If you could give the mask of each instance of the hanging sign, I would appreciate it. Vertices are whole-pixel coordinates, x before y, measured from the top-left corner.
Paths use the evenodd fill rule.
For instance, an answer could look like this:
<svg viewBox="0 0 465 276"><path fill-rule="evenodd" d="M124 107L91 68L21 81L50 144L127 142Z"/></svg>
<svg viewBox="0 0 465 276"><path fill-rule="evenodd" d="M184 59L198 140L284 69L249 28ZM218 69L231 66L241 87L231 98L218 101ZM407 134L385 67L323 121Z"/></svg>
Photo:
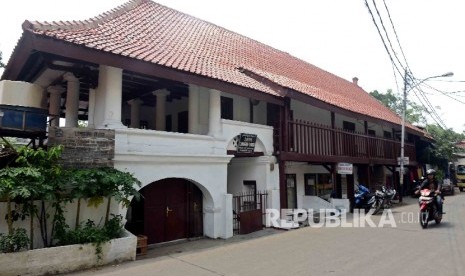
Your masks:
<svg viewBox="0 0 465 276"><path fill-rule="evenodd" d="M237 144L237 153L253 153L254 151L257 135L255 134L240 133L239 140Z"/></svg>
<svg viewBox="0 0 465 276"><path fill-rule="evenodd" d="M337 173L340 174L344 174L342 175L349 174L353 174L353 164L351 163L337 163Z"/></svg>

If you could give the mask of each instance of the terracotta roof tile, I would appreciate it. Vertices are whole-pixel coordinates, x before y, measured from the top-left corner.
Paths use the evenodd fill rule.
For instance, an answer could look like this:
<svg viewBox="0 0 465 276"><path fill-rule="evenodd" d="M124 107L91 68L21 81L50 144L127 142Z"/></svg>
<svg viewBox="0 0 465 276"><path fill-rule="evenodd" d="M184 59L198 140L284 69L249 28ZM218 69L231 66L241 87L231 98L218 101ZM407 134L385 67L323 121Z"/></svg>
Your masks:
<svg viewBox="0 0 465 276"><path fill-rule="evenodd" d="M23 28L37 34L46 36L91 48L129 57L221 80L275 95L280 95L270 87L240 72L239 68L245 68L284 87L292 89L333 105L358 113L395 123L400 125L400 118L355 84L323 70L313 65L266 45L218 26L169 8L148 0L133 0L109 12L85 21L59 22L24 22Z"/></svg>

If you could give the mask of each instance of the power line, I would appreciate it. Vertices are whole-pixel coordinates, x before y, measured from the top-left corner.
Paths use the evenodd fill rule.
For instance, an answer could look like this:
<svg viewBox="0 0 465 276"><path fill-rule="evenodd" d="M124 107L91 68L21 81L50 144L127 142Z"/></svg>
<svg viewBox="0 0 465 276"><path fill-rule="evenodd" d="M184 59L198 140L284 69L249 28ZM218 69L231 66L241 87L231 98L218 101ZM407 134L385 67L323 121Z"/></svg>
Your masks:
<svg viewBox="0 0 465 276"><path fill-rule="evenodd" d="M394 50L393 46L389 37L389 35L385 27L380 13L375 2L375 0L372 0L372 2L378 16L380 22L385 34L386 38L389 43L390 48L393 54L397 61L402 67L404 69L402 65L402 63L398 57L395 50ZM392 21L391 22L392 24Z"/></svg>
<svg viewBox="0 0 465 276"><path fill-rule="evenodd" d="M405 54L402 47L395 27L385 0L383 0L385 8L387 13L398 44L404 61L405 61L406 66L404 66L402 61L398 57L390 39L389 34L385 26L381 15L376 5L375 0L371 0L375 9L385 34L386 38L383 35L367 0L365 0L365 4L379 35L393 67L394 75L398 91L400 90L397 81L396 70L407 85L409 82L409 78L412 82L410 89L418 99L419 102L426 112L437 125L442 128L447 128L445 123L437 113L431 103L425 95L425 92L419 87L422 81L413 77L413 74L410 68ZM405 71L405 75L399 68L399 66ZM387 44L386 39L389 42L389 48ZM393 54L396 60L394 61ZM400 64L397 65L396 61Z"/></svg>
<svg viewBox="0 0 465 276"><path fill-rule="evenodd" d="M406 66L410 71L410 67L408 63L404 52L400 42L399 38L397 34L397 32L390 14L390 12L388 8L385 0L383 0L384 5L389 19L394 33L398 44L404 60L406 64Z"/></svg>
<svg viewBox="0 0 465 276"><path fill-rule="evenodd" d="M419 88L421 87L417 86L413 89L414 94L416 95L419 100L421 104L426 110L427 112L430 116L439 126L443 128L447 128L445 124L435 110L435 109L428 99L424 94L424 92Z"/></svg>
<svg viewBox="0 0 465 276"><path fill-rule="evenodd" d="M460 103L465 104L465 102L462 101L450 95L450 93L447 93L438 89L427 84L424 85L431 89L440 93L443 95L448 97ZM461 91L464 92L465 92L465 91Z"/></svg>
<svg viewBox="0 0 465 276"><path fill-rule="evenodd" d="M402 73L395 62L387 46L383 36L381 32L374 16L369 5L367 0L365 0L365 4L376 28L381 39L385 49L391 61L391 62L396 69L401 76L402 74ZM404 69L403 66L402 69Z"/></svg>

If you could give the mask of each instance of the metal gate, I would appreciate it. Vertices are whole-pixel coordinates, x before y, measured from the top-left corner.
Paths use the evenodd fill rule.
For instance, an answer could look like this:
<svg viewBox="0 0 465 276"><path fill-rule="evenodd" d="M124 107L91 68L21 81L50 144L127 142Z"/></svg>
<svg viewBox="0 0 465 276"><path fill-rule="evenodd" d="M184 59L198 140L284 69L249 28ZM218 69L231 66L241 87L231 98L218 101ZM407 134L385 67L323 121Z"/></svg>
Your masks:
<svg viewBox="0 0 465 276"><path fill-rule="evenodd" d="M262 229L265 222L266 210L267 194L266 190L261 192L252 192L244 193L237 195L233 196L233 226L234 234L246 234L257 231Z"/></svg>

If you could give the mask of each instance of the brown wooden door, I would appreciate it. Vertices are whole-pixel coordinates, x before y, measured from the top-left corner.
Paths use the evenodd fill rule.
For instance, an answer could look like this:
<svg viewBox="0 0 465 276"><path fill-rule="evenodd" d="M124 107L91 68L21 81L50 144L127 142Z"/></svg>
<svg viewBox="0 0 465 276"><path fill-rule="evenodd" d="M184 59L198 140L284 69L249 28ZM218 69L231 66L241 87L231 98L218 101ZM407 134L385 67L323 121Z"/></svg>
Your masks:
<svg viewBox="0 0 465 276"><path fill-rule="evenodd" d="M157 243L198 236L203 235L202 192L195 185L184 179L171 178L162 180L150 185L143 189L144 203L144 234L147 235L149 244Z"/></svg>
<svg viewBox="0 0 465 276"><path fill-rule="evenodd" d="M200 189L195 185L191 184L189 188L189 216L190 220L189 225L189 236L194 237L203 236L203 208L202 201L203 203L202 193Z"/></svg>
<svg viewBox="0 0 465 276"><path fill-rule="evenodd" d="M187 235L188 217L187 208L188 204L186 196L187 196L187 185L184 180L178 179L170 180L169 185L165 185L165 196L166 201L165 214L165 241L169 241L188 237Z"/></svg>

